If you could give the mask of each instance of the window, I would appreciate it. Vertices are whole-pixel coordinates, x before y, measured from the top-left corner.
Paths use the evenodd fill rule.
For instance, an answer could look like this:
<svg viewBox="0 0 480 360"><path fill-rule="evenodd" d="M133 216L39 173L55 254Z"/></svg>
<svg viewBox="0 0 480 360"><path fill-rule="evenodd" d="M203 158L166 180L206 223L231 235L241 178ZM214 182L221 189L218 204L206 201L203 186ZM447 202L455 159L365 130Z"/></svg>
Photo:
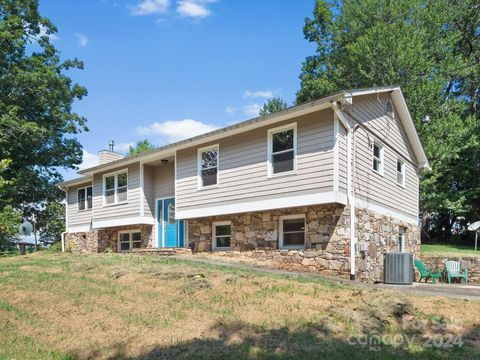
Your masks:
<svg viewBox="0 0 480 360"><path fill-rule="evenodd" d="M305 245L305 215L288 215L280 218L280 248L303 248Z"/></svg>
<svg viewBox="0 0 480 360"><path fill-rule="evenodd" d="M218 145L207 148L199 149L198 154L198 166L199 184L199 188L201 188L218 184L218 164L219 150Z"/></svg>
<svg viewBox="0 0 480 360"><path fill-rule="evenodd" d="M141 248L141 234L140 230L134 230L130 231L123 231L118 233L118 250L119 252L130 251L137 248Z"/></svg>
<svg viewBox="0 0 480 360"><path fill-rule="evenodd" d="M282 127L269 130L268 135L268 160L269 168L268 172L270 176L278 174L294 173L296 170L296 152L297 144L296 123Z"/></svg>
<svg viewBox="0 0 480 360"><path fill-rule="evenodd" d="M104 175L104 205L109 205L127 202L128 198L128 173L125 169L123 171L113 174Z"/></svg>
<svg viewBox="0 0 480 360"><path fill-rule="evenodd" d="M381 174L383 174L383 147L379 143L375 142L373 146L373 170Z"/></svg>
<svg viewBox="0 0 480 360"><path fill-rule="evenodd" d="M212 227L213 233L213 241L212 243L213 249L220 250L226 250L230 249L231 237L231 222L228 221L224 222L214 222Z"/></svg>
<svg viewBox="0 0 480 360"><path fill-rule="evenodd" d="M399 228L398 245L398 251L400 252L404 252L405 236L405 228L401 227Z"/></svg>
<svg viewBox="0 0 480 360"><path fill-rule="evenodd" d="M77 196L78 210L83 210L87 209L88 210L92 208L92 187L85 187L87 188L82 188L77 190Z"/></svg>
<svg viewBox="0 0 480 360"><path fill-rule="evenodd" d="M405 186L405 164L402 160L398 159L397 162L397 184L403 187Z"/></svg>

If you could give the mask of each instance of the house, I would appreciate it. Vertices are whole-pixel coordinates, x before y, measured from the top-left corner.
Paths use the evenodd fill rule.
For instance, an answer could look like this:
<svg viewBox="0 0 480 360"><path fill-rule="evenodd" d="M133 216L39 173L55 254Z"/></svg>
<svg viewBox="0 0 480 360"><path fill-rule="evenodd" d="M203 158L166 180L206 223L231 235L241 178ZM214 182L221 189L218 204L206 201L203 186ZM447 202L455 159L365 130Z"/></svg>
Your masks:
<svg viewBox="0 0 480 360"><path fill-rule="evenodd" d="M65 247L75 252L101 252L108 248L116 252L126 252L139 248L194 247L195 251L230 251L233 256L248 256L299 268L303 268L370 281L382 278L383 253L396 251L412 253L418 257L420 242L418 222L419 204L419 171L428 168L428 162L411 118L400 87L392 86L341 92L276 113L242 122L128 158L109 150L100 152L100 165L79 171L82 177L59 184L67 196Z"/></svg>

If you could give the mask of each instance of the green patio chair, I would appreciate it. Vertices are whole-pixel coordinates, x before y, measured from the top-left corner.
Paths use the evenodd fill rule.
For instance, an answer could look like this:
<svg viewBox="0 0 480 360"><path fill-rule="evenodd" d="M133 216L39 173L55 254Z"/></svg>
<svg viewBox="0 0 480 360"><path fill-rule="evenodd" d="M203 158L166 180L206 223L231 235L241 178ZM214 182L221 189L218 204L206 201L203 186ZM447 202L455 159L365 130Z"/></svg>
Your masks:
<svg viewBox="0 0 480 360"><path fill-rule="evenodd" d="M460 263L457 261L446 261L445 264L448 283L451 284L452 277L453 278L458 278L462 279L463 278L465 282L466 285L467 283L468 271L467 269L461 270L460 267Z"/></svg>
<svg viewBox="0 0 480 360"><path fill-rule="evenodd" d="M423 263L420 260L416 259L414 263L416 267L420 273L420 277L419 282L424 278L426 283L429 278L431 279L433 284L435 284L435 279L438 278L441 283L442 278L442 274L438 269L435 273L432 269L427 269Z"/></svg>

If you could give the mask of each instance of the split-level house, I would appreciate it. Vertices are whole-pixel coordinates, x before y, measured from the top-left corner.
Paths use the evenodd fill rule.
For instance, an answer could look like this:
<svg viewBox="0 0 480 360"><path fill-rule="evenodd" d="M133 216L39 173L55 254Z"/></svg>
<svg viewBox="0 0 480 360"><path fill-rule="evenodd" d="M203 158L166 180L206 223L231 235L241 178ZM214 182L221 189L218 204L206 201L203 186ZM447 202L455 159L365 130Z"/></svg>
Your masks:
<svg viewBox="0 0 480 360"><path fill-rule="evenodd" d="M233 256L247 256L291 267L322 271L372 281L382 278L384 252L411 252L415 258L419 253L420 240L418 223L419 203L419 172L429 165L400 88L393 86L341 92L269 115L248 120L130 157L106 150L100 152L100 165L79 171L82 177L61 183L67 198L65 249L74 252L129 252L141 248L191 248L196 252L228 251Z"/></svg>

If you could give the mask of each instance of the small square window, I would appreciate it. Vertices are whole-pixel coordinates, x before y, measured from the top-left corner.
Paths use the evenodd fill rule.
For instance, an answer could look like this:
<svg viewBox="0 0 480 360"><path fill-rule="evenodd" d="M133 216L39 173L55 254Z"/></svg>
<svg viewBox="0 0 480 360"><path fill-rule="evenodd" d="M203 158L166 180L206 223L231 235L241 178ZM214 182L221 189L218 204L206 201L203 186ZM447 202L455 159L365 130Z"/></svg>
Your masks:
<svg viewBox="0 0 480 360"><path fill-rule="evenodd" d="M295 215L291 216L287 216L281 217L280 222L280 247L285 248L303 248L305 245L305 219L304 215Z"/></svg>
<svg viewBox="0 0 480 360"><path fill-rule="evenodd" d="M217 223L213 223L213 249L230 249L231 243L231 222L219 222Z"/></svg>

